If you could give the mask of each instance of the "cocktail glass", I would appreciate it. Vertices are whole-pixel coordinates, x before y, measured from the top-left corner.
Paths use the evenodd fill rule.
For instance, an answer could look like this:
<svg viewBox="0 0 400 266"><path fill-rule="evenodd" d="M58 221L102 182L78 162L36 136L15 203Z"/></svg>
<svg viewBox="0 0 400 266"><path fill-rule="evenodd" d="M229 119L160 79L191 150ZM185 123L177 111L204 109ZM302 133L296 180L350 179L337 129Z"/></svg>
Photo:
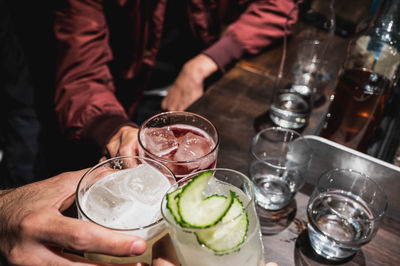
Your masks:
<svg viewBox="0 0 400 266"><path fill-rule="evenodd" d="M213 226L201 229L195 229L178 224L174 218L167 204L166 196L162 201L161 210L164 218L168 225L170 235L180 262L182 266L226 265L235 266L255 266L264 265L263 246L259 222L255 209L254 198L254 186L247 176L237 171L229 169L218 168L190 174L171 187L167 194L177 190L187 184L191 180L197 176L208 171L212 171L212 176L203 192L203 199L206 199L213 195L228 197L232 190L238 197L243 206L238 214L232 218L227 220L223 220ZM244 238L239 237L244 241L230 249L223 251L220 250L216 251L216 246L232 243L237 240L237 235L243 233L242 229L247 229ZM215 237L216 241L206 244L201 244L200 236ZM247 214L247 227L237 226L237 222L244 218ZM195 211L203 211L200 209Z"/></svg>
<svg viewBox="0 0 400 266"><path fill-rule="evenodd" d="M91 260L105 262L122 264L126 263L141 262L151 265L152 259L152 246L167 234L166 225L160 213L160 207L161 201L166 192L176 181L174 175L167 167L152 159L132 156L113 157L96 165L86 172L79 182L76 193L76 202L79 219L90 221L111 230L140 237L147 241L147 248L145 253L139 256L125 257L117 257L100 254L86 253L85 257Z"/></svg>
<svg viewBox="0 0 400 266"><path fill-rule="evenodd" d="M178 180L186 175L200 170L214 168L216 164L219 142L219 137L218 132L214 125L208 120L200 115L188 112L164 112L156 115L150 118L143 123L139 130L138 136L139 146L139 156L148 157L158 161L166 165L175 175Z"/></svg>

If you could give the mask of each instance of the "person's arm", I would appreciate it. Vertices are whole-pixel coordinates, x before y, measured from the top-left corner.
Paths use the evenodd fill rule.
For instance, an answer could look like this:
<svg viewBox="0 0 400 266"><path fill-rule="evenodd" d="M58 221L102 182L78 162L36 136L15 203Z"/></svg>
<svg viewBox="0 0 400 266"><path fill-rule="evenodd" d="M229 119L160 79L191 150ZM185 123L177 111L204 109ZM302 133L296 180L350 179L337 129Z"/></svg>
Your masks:
<svg viewBox="0 0 400 266"><path fill-rule="evenodd" d="M104 13L102 1L88 0L77 1L69 0L63 2L64 4L56 13L54 30L58 45L57 71L56 82L55 104L60 126L70 139L79 140L86 139L95 142L100 149L104 149L109 140L118 132L122 126L127 125L134 131L137 126L130 121L121 105L114 94L115 90L112 77L107 64L113 57L108 41L109 34ZM116 149L102 151L107 152L110 157L118 154L119 145ZM132 149L128 152L132 154Z"/></svg>
<svg viewBox="0 0 400 266"><path fill-rule="evenodd" d="M146 250L146 241L137 237L118 233L87 221L80 220L70 217L63 216L62 212L68 208L74 200L74 195L77 184L86 170L64 173L49 179L6 191L0 191L0 254L10 265L83 265L77 262L85 262L85 266L93 264L82 257L68 253L64 253L64 249L82 252L94 252L118 256L140 255Z"/></svg>
<svg viewBox="0 0 400 266"><path fill-rule="evenodd" d="M210 57L203 54L201 54L186 62L185 64L168 92L167 96L163 100L161 105L162 109L169 111L183 111L203 95L203 84L205 79L218 70L218 66Z"/></svg>
<svg viewBox="0 0 400 266"><path fill-rule="evenodd" d="M219 70L225 72L230 65L241 58L246 54L256 54L275 42L283 38L285 31L285 24L288 23L287 27L288 33L297 20L296 0L259 0L255 1L251 1L246 9L237 20L228 26L219 40L202 53L213 59L218 66Z"/></svg>
<svg viewBox="0 0 400 266"><path fill-rule="evenodd" d="M297 12L291 12L295 6L295 0L260 0L251 2L241 16L227 28L219 40L204 51L199 55L188 61L184 66L162 103L162 108L166 110L174 110L181 111L185 109L203 95L203 84L205 79L218 70L223 73L226 72L227 68L246 54L256 54L284 36L284 27L289 17L290 19L288 24L289 28L297 21Z"/></svg>

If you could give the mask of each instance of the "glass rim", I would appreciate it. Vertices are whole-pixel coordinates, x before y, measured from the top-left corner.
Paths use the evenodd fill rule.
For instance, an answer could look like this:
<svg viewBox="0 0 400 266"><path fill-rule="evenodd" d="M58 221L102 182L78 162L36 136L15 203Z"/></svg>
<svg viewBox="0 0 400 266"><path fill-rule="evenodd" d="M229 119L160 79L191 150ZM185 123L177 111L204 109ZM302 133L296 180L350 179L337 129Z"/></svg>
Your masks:
<svg viewBox="0 0 400 266"><path fill-rule="evenodd" d="M196 162L211 155L212 154L218 149L220 141L219 133L216 127L206 118L198 114L190 112L184 111L167 111L169 112L165 112L159 113L145 120L139 128L138 133L138 141L139 145L144 151L152 156L158 160L163 162L165 163L186 164ZM160 116L164 115L168 115L169 114L173 114L190 115L198 117L205 121L215 130L216 136L217 138L214 146L211 150L211 151L204 155L198 158L191 160L189 160L177 161L163 158L151 152L144 146L140 137L142 132L145 125L153 119Z"/></svg>
<svg viewBox="0 0 400 266"><path fill-rule="evenodd" d="M244 174L236 170L231 169L227 168L212 168L195 172L188 175L174 183L165 194L162 200L161 207L161 212L162 216L168 224L175 226L173 227L178 227L185 231L194 232L202 231L218 227L227 224L236 219L242 216L246 211L246 210L250 208L252 203L255 202L254 187L251 180ZM243 206L243 211L238 215L234 217L230 220L223 223L218 223L212 226L205 228L197 228L183 227L176 223L176 222L172 216L172 223L164 213L164 209L167 194L172 192L179 188L179 184L183 182L184 183L192 178L197 175L207 171L213 171L214 173L218 171L220 172L223 171L234 173L244 178L245 182L249 183L250 192L248 193L243 193L247 196L251 195L250 196L249 200L246 205ZM165 207L165 210L167 210L167 207ZM173 191L170 190L174 188Z"/></svg>
<svg viewBox="0 0 400 266"><path fill-rule="evenodd" d="M295 139L296 140L298 139L303 141L307 146L310 152L312 152L311 146L306 138L300 133L295 130L287 128L281 127L271 127L260 130L252 139L251 142L251 153L257 160L258 161L269 166L273 168L276 168L281 170L297 168L298 166L299 165L305 165L309 163L311 159L312 155L310 155L310 158L303 163L304 164L298 164L292 167L288 166L282 166L274 164L261 158L254 152L255 143L260 137L263 133L271 131L274 131L289 132L297 136Z"/></svg>
<svg viewBox="0 0 400 266"><path fill-rule="evenodd" d="M152 162L166 169L171 175L175 181L168 189L169 190L173 184L176 184L176 176L168 167L161 163L153 159L145 157L137 156L116 156L118 157L113 157L101 162L96 164L83 174L78 183L75 194L75 202L79 210L83 216L91 222L100 226L104 228L110 229L114 231L126 232L139 231L153 227L159 224L163 221L163 217L157 220L150 224L144 226L131 228L117 228L106 226L93 220L93 219L89 217L83 209L79 201L79 190L84 179L88 175L96 169L112 161L120 159L127 159L129 158L134 159L138 159Z"/></svg>
<svg viewBox="0 0 400 266"><path fill-rule="evenodd" d="M321 181L325 178L331 173L338 172L349 172L354 173L367 180L374 185L379 192L380 192L383 197L383 208L377 213L376 217L370 218L356 218L351 220L356 221L371 221L375 222L380 220L384 215L387 211L388 207L388 200L387 196L385 192L379 184L369 176L366 174L351 168L334 168L324 172L319 176L316 184L314 189L319 193L320 195L321 191L319 187ZM351 192L348 190L341 190L344 192ZM357 195L356 196L361 199L363 199ZM330 205L329 208L331 208Z"/></svg>

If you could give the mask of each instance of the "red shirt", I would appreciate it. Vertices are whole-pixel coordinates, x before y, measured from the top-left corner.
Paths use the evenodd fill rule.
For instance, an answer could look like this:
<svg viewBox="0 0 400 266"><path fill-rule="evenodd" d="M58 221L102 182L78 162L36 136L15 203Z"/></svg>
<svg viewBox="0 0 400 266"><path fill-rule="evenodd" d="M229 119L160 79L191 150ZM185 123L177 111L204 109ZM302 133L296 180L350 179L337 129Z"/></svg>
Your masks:
<svg viewBox="0 0 400 266"><path fill-rule="evenodd" d="M56 14L55 35L58 40L58 56L55 103L60 125L69 138L75 140L90 139L95 141L99 147L103 147L122 125L134 125L129 118L133 113L139 97L124 106L116 96L118 88L115 84L117 79L127 81L134 80L132 88L134 94L139 96L145 87L156 59L160 42L167 0L152 1L148 0L66 0ZM283 36L283 28L289 13L295 5L293 0L237 0L211 0L206 4L201 0L187 0L187 9L189 22L195 37L209 48L201 52L212 58L223 72L233 63L246 54L255 54ZM235 3L244 10L238 19L232 23L219 35L223 19L227 12L228 4ZM298 13L294 12L290 23L296 22Z"/></svg>

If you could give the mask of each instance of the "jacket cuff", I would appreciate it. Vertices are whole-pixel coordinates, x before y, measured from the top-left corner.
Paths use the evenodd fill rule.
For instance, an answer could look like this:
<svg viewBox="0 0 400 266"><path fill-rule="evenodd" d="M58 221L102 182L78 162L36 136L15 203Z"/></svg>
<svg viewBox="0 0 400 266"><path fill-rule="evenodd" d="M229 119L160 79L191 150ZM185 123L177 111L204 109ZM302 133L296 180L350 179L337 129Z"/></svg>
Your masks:
<svg viewBox="0 0 400 266"><path fill-rule="evenodd" d="M215 61L219 68L222 73L225 73L230 66L234 63L241 58L244 52L244 48L235 40L233 36L229 35L225 35L210 47L202 52L204 54L208 56Z"/></svg>
<svg viewBox="0 0 400 266"><path fill-rule="evenodd" d="M139 126L127 118L120 115L102 115L92 119L85 131L84 137L89 141L94 143L99 149L101 153L105 151L106 145L114 134L122 127L128 125L136 128Z"/></svg>

